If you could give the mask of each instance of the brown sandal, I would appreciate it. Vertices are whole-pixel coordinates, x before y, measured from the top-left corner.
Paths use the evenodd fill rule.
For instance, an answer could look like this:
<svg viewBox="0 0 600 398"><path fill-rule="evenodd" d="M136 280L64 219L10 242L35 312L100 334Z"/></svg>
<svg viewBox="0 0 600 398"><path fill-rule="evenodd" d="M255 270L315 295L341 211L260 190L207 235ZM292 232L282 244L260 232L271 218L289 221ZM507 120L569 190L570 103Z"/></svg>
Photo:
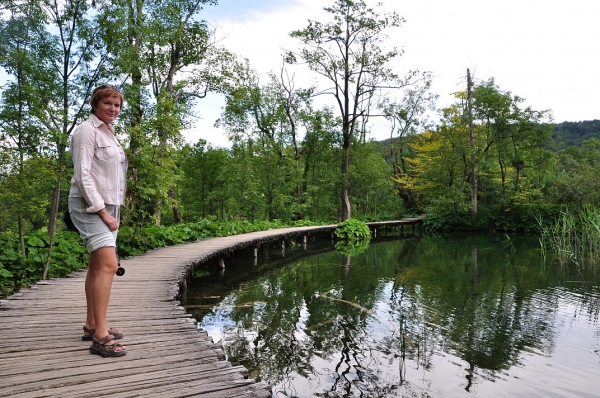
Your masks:
<svg viewBox="0 0 600 398"><path fill-rule="evenodd" d="M90 353L95 354L101 355L103 357L116 357L123 356L127 353L127 349L117 351L116 349L119 347L124 347L120 343L106 344L110 341L114 340L116 338L110 334L98 340L93 337L93 343L90 347Z"/></svg>
<svg viewBox="0 0 600 398"><path fill-rule="evenodd" d="M84 324L83 329L84 333L82 336L82 341L92 341L93 339L93 334L95 333L95 329L93 329L87 328ZM123 337L123 333L119 332L117 329L109 328L108 332L109 334L114 336L115 339L122 339Z"/></svg>

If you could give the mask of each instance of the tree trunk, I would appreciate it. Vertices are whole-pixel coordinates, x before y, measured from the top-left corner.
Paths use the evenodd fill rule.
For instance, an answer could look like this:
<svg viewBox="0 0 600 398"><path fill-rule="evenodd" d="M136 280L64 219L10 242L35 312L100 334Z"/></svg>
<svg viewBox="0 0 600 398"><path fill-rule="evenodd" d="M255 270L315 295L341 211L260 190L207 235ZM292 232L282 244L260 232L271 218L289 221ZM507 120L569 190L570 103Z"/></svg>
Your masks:
<svg viewBox="0 0 600 398"><path fill-rule="evenodd" d="M59 144L59 169L55 188L53 194L49 220L48 225L49 247L42 277L42 280L46 280L48 273L51 261L54 237L55 237L57 215L58 213L58 208L60 200L60 192L61 182L64 165L65 148L64 144Z"/></svg>
<svg viewBox="0 0 600 398"><path fill-rule="evenodd" d="M169 193L168 191L169 196L172 200L172 207L174 219L175 224L180 224L182 223L182 219L179 208L177 199L175 193L174 188L170 186Z"/></svg>
<svg viewBox="0 0 600 398"><path fill-rule="evenodd" d="M467 70L467 84L468 86L467 91L468 95L467 99L468 103L468 122L470 149L470 173L472 196L472 214L474 217L477 213L477 207L478 203L477 192L476 176L475 165L475 155L473 118L472 99L472 80L469 68Z"/></svg>
<svg viewBox="0 0 600 398"><path fill-rule="evenodd" d="M129 147L130 151L129 162L129 172L132 183L128 187L126 204L129 209L131 214L135 221L141 222L141 205L138 201L138 196L137 183L139 179L139 169L138 158L141 150L143 138L139 129L142 122L143 114L142 99L143 101L143 77L140 65L143 22L143 0L129 0L127 5L128 7L127 28L127 40L132 56L136 60L127 65L128 71L131 77L131 86L128 97L128 106L131 110L131 115L129 119Z"/></svg>
<svg viewBox="0 0 600 398"><path fill-rule="evenodd" d="M24 222L22 213L20 213L18 217L19 240L20 241L21 251L22 256L26 256L25 244L24 237Z"/></svg>
<svg viewBox="0 0 600 398"><path fill-rule="evenodd" d="M342 206L341 221L345 221L351 217L351 207L349 197L348 189L349 169L349 145L344 147L344 157L342 165L342 194L341 192Z"/></svg>

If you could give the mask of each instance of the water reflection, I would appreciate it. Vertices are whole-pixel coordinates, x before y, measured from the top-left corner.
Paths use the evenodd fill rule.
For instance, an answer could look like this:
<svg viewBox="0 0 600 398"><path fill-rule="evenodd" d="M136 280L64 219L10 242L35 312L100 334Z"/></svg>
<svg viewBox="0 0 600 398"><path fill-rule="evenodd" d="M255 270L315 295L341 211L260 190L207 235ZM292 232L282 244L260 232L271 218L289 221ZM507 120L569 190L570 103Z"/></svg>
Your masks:
<svg viewBox="0 0 600 398"><path fill-rule="evenodd" d="M555 267L542 265L536 242L523 238L513 238L514 250L503 245L503 237L468 236L464 237L437 237L372 243L365 253L351 258L329 251L331 246L327 241L315 249L324 254L314 255L299 247L287 249L285 263L273 253L255 265L251 257L232 260L221 277L216 270L194 281L183 301L205 330L223 344L230 362L248 367L251 377L271 384L276 397L457 397L475 394L486 397L527 396L596 396L600 383L596 375L600 370L598 322L600 295L596 275L557 273ZM206 302L206 297L221 297L218 302Z"/></svg>

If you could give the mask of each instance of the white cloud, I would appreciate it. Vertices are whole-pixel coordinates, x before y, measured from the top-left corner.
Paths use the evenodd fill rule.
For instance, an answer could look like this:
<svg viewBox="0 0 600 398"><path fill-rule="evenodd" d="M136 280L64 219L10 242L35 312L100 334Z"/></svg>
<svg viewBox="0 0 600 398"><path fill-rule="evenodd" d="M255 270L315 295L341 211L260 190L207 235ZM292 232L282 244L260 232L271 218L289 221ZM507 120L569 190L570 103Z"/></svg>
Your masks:
<svg viewBox="0 0 600 398"><path fill-rule="evenodd" d="M597 76L600 63L600 24L596 23L600 12L599 0L433 0L384 0L383 9L396 11L407 20L402 28L389 30L390 43L406 51L397 67L432 71L435 76L433 90L440 95L439 105L447 105L451 100L450 94L463 88L467 68L471 69L476 78L483 80L494 77L499 87L527 99L526 104L537 110L548 109L553 111L556 122L598 119L600 115L596 97L600 90L600 80ZM219 32L226 36L221 43L235 53L250 60L252 66L263 75L280 67L282 48L297 49L299 42L289 37L289 32L306 26L308 19L325 21L328 16L321 8L332 3L319 0L309 0L269 2L244 2L245 8L236 13L235 0L220 0L227 8L228 14L215 12L221 5L215 7L212 20L210 12L206 17L209 22L219 25ZM202 138L222 146L229 145L223 131L211 127L219 116L223 100L213 95L199 103L199 111L205 119L186 135L192 141ZM307 72L298 72L297 79L309 80Z"/></svg>

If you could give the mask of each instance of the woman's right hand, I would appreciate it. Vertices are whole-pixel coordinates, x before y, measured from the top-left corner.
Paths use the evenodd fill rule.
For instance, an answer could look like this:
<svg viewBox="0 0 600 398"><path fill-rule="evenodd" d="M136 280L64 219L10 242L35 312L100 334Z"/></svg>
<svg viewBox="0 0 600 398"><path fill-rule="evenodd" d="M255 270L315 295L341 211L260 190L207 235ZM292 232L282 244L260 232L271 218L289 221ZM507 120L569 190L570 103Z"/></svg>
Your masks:
<svg viewBox="0 0 600 398"><path fill-rule="evenodd" d="M115 231L118 229L118 225L117 221L114 217L110 215L106 209L107 208L104 208L100 210L99 209L98 214L104 223L109 227L110 231Z"/></svg>

